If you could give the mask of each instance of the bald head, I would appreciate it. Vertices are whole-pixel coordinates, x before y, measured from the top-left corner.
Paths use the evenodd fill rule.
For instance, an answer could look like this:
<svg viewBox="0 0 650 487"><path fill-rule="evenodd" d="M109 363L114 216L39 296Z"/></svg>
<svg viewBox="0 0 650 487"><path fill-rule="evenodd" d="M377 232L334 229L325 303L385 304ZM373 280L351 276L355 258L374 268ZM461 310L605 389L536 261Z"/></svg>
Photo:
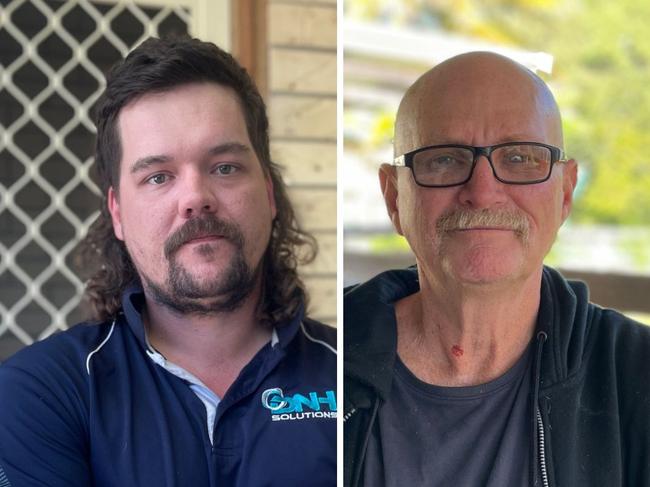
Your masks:
<svg viewBox="0 0 650 487"><path fill-rule="evenodd" d="M408 89L399 107L395 127L395 155L397 156L427 145L454 143L482 146L511 141L529 141L547 143L561 147L563 143L560 114L553 96L543 80L526 68L508 58L490 52L473 52L454 57L438 65L424 74Z"/></svg>

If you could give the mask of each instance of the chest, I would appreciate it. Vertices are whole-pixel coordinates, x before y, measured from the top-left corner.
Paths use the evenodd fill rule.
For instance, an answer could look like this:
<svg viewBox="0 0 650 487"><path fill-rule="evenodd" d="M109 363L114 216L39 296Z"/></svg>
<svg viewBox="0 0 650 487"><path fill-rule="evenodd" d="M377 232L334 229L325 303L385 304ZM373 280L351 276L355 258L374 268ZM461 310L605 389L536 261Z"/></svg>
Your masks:
<svg viewBox="0 0 650 487"><path fill-rule="evenodd" d="M322 473L310 486L332 486L336 484L336 417L281 421L274 420L273 412L264 405L262 398L266 390L280 388L288 397L298 392L302 386L295 379L271 372L264 377L242 377L217 407L211 428L206 407L185 382L153 367L153 373L131 374L130 378L122 377L119 370L112 376L103 378L103 387L96 387L90 400L89 437L89 453L95 486L134 485L153 485L169 487L202 486L273 486L300 485L313 476L313 471Z"/></svg>
<svg viewBox="0 0 650 487"><path fill-rule="evenodd" d="M490 487L504 485L529 485L532 439L530 433L531 404L529 398L529 379L523 366L494 381L480 386L464 387L436 387L419 381L402 364L398 364L390 396L380 409L372 430L365 457L363 478L365 486L378 485L394 486L407 485L437 486L450 485L484 485Z"/></svg>

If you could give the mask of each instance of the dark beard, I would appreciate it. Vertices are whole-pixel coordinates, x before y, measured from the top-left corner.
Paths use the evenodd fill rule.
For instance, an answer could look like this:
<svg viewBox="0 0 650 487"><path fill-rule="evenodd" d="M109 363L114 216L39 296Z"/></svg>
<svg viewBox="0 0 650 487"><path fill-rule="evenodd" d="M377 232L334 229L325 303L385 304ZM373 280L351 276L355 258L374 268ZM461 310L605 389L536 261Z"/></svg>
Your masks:
<svg viewBox="0 0 650 487"><path fill-rule="evenodd" d="M252 292L256 284L259 266L254 273L244 259L239 249L231 264L220 278L204 286L199 286L195 279L189 274L185 268L175 263L171 265L167 289L162 288L143 276L147 287L155 301L179 314L192 314L205 315L235 311Z"/></svg>
<svg viewBox="0 0 650 487"><path fill-rule="evenodd" d="M246 262L243 251L244 244L243 235L235 225L212 216L207 216L200 219L190 220L169 238L165 245L165 253L169 262L169 273L165 287L159 286L143 275L143 281L155 301L181 315L190 314L204 315L231 312L240 307L255 288L259 276L260 264L254 270ZM222 234L235 248L235 253L229 265L217 279L202 285L175 259L176 251L185 243L201 233ZM195 250L207 256L215 251L211 245L199 245Z"/></svg>

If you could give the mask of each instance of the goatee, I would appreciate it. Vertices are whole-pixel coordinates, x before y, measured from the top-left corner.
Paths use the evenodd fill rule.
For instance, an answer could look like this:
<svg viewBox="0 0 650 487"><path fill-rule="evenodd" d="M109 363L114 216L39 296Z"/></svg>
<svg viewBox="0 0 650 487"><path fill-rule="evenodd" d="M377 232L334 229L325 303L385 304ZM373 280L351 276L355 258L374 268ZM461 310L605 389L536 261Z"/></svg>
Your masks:
<svg viewBox="0 0 650 487"><path fill-rule="evenodd" d="M233 311L239 307L254 289L258 280L261 264L254 269L246 262L244 254L244 237L238 226L210 214L189 220L165 241L164 254L169 263L169 273L164 286L158 285L143 275L143 281L155 301L179 314L213 314ZM219 236L233 245L235 252L231 260L223 272L212 280L199 280L176 259L177 252L186 242L207 236ZM210 244L204 244L196 247L195 251L207 257L216 252L215 248Z"/></svg>

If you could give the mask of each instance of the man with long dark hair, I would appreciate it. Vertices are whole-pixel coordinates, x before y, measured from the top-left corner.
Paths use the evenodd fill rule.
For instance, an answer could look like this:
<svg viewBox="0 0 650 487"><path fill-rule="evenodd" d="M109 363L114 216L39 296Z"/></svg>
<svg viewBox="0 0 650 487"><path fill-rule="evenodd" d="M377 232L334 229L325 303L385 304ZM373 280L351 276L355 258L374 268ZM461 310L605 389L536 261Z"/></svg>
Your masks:
<svg viewBox="0 0 650 487"><path fill-rule="evenodd" d="M84 271L89 272L86 293L94 315L92 325L79 326L23 350L0 367L0 485L67 485L166 485L170 486L235 485L336 485L336 358L334 330L305 317L307 295L296 269L299 262L314 259L315 240L299 228L278 167L270 160L267 118L264 103L250 77L229 54L209 43L188 39L169 40L149 39L109 73L106 90L96 105L96 168L103 197L101 213L84 242L81 255Z"/></svg>

